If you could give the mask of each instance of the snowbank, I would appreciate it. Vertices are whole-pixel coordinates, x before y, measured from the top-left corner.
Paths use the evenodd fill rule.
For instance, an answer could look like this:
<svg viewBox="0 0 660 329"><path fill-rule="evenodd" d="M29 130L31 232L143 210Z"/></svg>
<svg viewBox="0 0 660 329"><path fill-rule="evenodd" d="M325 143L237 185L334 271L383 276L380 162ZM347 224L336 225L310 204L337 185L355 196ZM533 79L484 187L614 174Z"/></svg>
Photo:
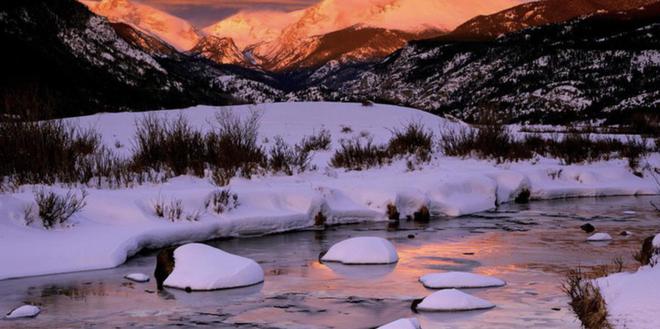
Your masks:
<svg viewBox="0 0 660 329"><path fill-rule="evenodd" d="M427 288L434 289L461 288L479 288L498 287L506 285L506 282L495 277L487 276L466 272L446 272L444 273L434 273L425 275L420 278L420 282Z"/></svg>
<svg viewBox="0 0 660 329"><path fill-rule="evenodd" d="M406 318L404 319L400 319L384 325L377 328L380 329L422 329L418 320L414 318Z"/></svg>
<svg viewBox="0 0 660 329"><path fill-rule="evenodd" d="M209 180L185 176L175 178L163 184L147 184L128 189L114 190L88 188L87 206L72 218L69 227L47 231L37 225L25 226L24 208L34 204L33 186L24 186L14 193L0 193L0 275L1 279L116 267L143 248L155 248L222 237L253 236L313 227L315 215L321 212L327 217L327 225L386 220L387 205L395 205L403 218L426 206L433 215L458 216L494 209L498 204L512 201L522 190L530 190L532 199L595 196L657 194L660 188L651 177L640 178L632 174L624 160L567 166L550 159L499 165L492 162L444 157L439 154L429 163L409 172L404 159L382 168L350 172L328 166L334 150L340 146L340 140L369 134L376 143L386 143L391 136L389 129L414 121L421 122L438 135L441 129L453 129L462 125L420 111L400 107L379 105L364 107L358 104L310 103L286 103L255 106L263 111L259 140L265 148L270 148L274 137L279 135L289 144L297 143L303 138L326 128L332 135L332 150L314 152L312 164L319 169L292 177L280 176L255 177L251 180L233 179L229 188L239 196L239 208L220 215L206 209L203 204L217 188ZM84 128L91 128L100 134L104 144L121 155L129 155L132 151L135 122L144 113L113 113L66 119ZM151 112L156 115L171 118L184 115L194 127L207 131L221 108L201 106L183 110ZM185 214L200 213L198 222L171 221L156 217L153 210L154 200L181 201ZM238 106L228 109L240 115L247 115L251 106ZM653 167L660 167L660 157L653 153L649 160ZM56 192L66 193L67 188L53 187ZM351 127L352 133L342 133L343 127Z"/></svg>
<svg viewBox="0 0 660 329"><path fill-rule="evenodd" d="M174 269L164 282L164 286L175 288L198 291L205 290L214 290L244 287L254 285L264 281L264 274L262 268L253 260L231 254L204 244L192 243L177 248L174 252Z"/></svg>
<svg viewBox="0 0 660 329"><path fill-rule="evenodd" d="M41 312L40 308L37 307L32 305L23 305L13 310L6 315L5 319L11 319L26 318L35 317Z"/></svg>
<svg viewBox="0 0 660 329"><path fill-rule="evenodd" d="M641 267L637 272L631 273L617 273L596 280L596 285L600 288L602 295L606 302L608 313L608 320L615 328L638 329L660 328L660 317L657 316L660 309L660 301L657 296L660 296L660 266L656 265L654 267L648 266ZM660 235L656 235L653 244L656 248L660 248Z"/></svg>
<svg viewBox="0 0 660 329"><path fill-rule="evenodd" d="M417 311L424 311L433 312L435 311L442 312L479 310L494 308L495 305L485 300L462 292L456 289L446 289L434 293L426 297L417 307Z"/></svg>
<svg viewBox="0 0 660 329"><path fill-rule="evenodd" d="M348 265L389 264L395 263L399 260L395 247L388 241L379 237L357 237L345 240L335 244L328 251L321 260L327 262L339 262Z"/></svg>

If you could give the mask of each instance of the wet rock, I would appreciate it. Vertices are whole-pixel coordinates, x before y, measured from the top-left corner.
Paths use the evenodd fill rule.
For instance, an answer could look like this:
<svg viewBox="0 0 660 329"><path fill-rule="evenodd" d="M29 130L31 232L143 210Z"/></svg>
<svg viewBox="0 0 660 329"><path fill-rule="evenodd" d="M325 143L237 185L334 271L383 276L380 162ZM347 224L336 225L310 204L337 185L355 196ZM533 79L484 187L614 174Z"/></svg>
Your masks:
<svg viewBox="0 0 660 329"><path fill-rule="evenodd" d="M595 227L592 224L588 223L581 226L580 227L583 231L587 233L591 233L595 231Z"/></svg>
<svg viewBox="0 0 660 329"><path fill-rule="evenodd" d="M321 212L320 212L315 216L314 220L315 226L325 226L325 225L327 221L327 217Z"/></svg>
<svg viewBox="0 0 660 329"><path fill-rule="evenodd" d="M416 299L412 301L411 305L411 309L414 313L418 313L418 309L417 309L419 304L425 299L422 298L420 299Z"/></svg>
<svg viewBox="0 0 660 329"><path fill-rule="evenodd" d="M530 197L531 197L531 193L529 189L523 189L515 199L515 203L521 204L525 204L529 203Z"/></svg>
<svg viewBox="0 0 660 329"><path fill-rule="evenodd" d="M400 214L398 210L395 205L391 204L388 204L387 207L387 215L389 220L396 221L398 222L400 218Z"/></svg>
<svg viewBox="0 0 660 329"><path fill-rule="evenodd" d="M660 248L655 247L653 242L656 236L650 236L645 239L642 244L642 247L639 253L635 254L635 259L643 266L647 265L652 264L654 256L659 255L660 253Z"/></svg>
<svg viewBox="0 0 660 329"><path fill-rule="evenodd" d="M415 222L429 222L430 220L430 211L427 206L422 206L418 211L414 213L413 217Z"/></svg>
<svg viewBox="0 0 660 329"><path fill-rule="evenodd" d="M163 283L167 278L173 272L175 264L174 253L175 247L172 247L161 250L157 256L157 261L156 268L154 274L157 284L157 290L163 290Z"/></svg>

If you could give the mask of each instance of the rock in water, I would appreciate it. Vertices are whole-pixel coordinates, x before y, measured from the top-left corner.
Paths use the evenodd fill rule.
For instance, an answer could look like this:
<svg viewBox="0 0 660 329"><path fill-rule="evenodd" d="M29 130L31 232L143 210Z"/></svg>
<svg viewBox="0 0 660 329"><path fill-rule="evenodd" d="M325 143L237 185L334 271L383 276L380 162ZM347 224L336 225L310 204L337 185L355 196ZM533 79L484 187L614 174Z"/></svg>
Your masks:
<svg viewBox="0 0 660 329"><path fill-rule="evenodd" d="M600 241L608 241L612 240L612 237L607 233L598 233L594 234L588 238L587 237L587 241L593 241L591 242Z"/></svg>
<svg viewBox="0 0 660 329"><path fill-rule="evenodd" d="M146 274L140 273L132 273L124 276L126 279L136 282L145 283L143 282L147 282L151 279Z"/></svg>
<svg viewBox="0 0 660 329"><path fill-rule="evenodd" d="M156 279L157 285L158 290L162 290L164 282L172 272L175 266L174 253L175 247L171 247L161 250L157 256L157 263L154 275Z"/></svg>
<svg viewBox="0 0 660 329"><path fill-rule="evenodd" d="M344 240L334 245L322 256L321 260L325 262L337 262L349 265L365 265L392 264L398 262L398 255L394 246L388 241L382 238L376 237L357 237Z"/></svg>
<svg viewBox="0 0 660 329"><path fill-rule="evenodd" d="M13 310L7 314L5 318L7 319L30 318L36 317L40 312L40 308L32 305L23 305Z"/></svg>
<svg viewBox="0 0 660 329"><path fill-rule="evenodd" d="M244 287L258 284L264 281L263 269L253 260L228 253L216 248L204 244L192 243L178 247L173 251L174 269L164 281L163 286L182 289L189 291L203 291Z"/></svg>
<svg viewBox="0 0 660 329"><path fill-rule="evenodd" d="M586 224L585 224L580 227L583 231L587 233L591 233L595 231L595 227L592 224L588 223Z"/></svg>
<svg viewBox="0 0 660 329"><path fill-rule="evenodd" d="M479 288L498 287L506 285L506 282L497 278L466 272L447 272L443 273L438 273L428 274L421 277L420 281L426 288L435 289L460 288Z"/></svg>
<svg viewBox="0 0 660 329"><path fill-rule="evenodd" d="M445 290L441 290L430 295L423 299L421 302L414 306L414 311L443 312L466 311L488 309L496 307L495 305L483 299L469 295L455 289L447 289Z"/></svg>
<svg viewBox="0 0 660 329"><path fill-rule="evenodd" d="M389 323L379 327L376 329L422 329L418 320L414 318L403 318L405 319L400 319Z"/></svg>

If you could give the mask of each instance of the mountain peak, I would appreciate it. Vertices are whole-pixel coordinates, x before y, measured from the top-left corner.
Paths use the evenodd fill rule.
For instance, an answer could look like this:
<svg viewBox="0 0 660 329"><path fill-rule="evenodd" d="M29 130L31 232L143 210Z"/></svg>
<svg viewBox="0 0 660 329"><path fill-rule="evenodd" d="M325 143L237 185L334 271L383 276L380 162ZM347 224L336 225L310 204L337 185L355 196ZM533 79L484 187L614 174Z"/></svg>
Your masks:
<svg viewBox="0 0 660 329"><path fill-rule="evenodd" d="M128 0L103 0L98 3L98 7L103 9L106 10L129 7L132 3Z"/></svg>
<svg viewBox="0 0 660 329"><path fill-rule="evenodd" d="M160 39L170 44L179 50L187 50L193 47L201 37L197 31L189 22L165 12L146 5L128 0L103 0L99 2L83 1L96 15L104 16L114 23L125 23L137 29Z"/></svg>

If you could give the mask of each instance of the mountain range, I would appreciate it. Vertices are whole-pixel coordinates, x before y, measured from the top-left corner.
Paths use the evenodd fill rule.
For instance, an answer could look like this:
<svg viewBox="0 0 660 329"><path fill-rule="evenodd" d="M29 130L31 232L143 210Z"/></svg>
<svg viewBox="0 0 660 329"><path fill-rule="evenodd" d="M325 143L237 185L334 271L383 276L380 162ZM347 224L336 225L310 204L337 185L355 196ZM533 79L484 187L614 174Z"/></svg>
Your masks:
<svg viewBox="0 0 660 329"><path fill-rule="evenodd" d="M4 111L35 100L50 107L57 117L99 112L183 107L196 104L227 104L307 100L358 101L368 99L410 106L477 122L484 109L497 110L502 120L510 122L566 122L599 118L614 118L627 111L658 110L659 102L658 3L653 0L571 0L544 0L521 4L517 1L495 1L482 6L480 1L437 0L325 0L309 8L294 12L242 12L201 30L185 21L159 10L128 0L85 1L83 5L74 0L28 1L9 1L0 5L0 24L5 51L0 66L5 74L0 79ZM414 14L415 5L430 5L432 14Z"/></svg>
<svg viewBox="0 0 660 329"><path fill-rule="evenodd" d="M198 53L219 63L255 67L270 71L288 71L304 67L319 67L331 60L342 62L378 60L412 40L440 35L452 30L461 23L476 15L491 13L518 4L521 0L495 0L491 1L469 0L324 0L308 8L288 13L271 11L241 12L221 20L199 31L183 20L151 7L126 0L103 0L99 2L83 1L92 11L113 21L129 24L142 31L158 37L179 49ZM371 43L351 41L352 47L347 47L336 39L337 35L345 34L360 30L361 39L378 39ZM331 47L330 54L318 55Z"/></svg>

